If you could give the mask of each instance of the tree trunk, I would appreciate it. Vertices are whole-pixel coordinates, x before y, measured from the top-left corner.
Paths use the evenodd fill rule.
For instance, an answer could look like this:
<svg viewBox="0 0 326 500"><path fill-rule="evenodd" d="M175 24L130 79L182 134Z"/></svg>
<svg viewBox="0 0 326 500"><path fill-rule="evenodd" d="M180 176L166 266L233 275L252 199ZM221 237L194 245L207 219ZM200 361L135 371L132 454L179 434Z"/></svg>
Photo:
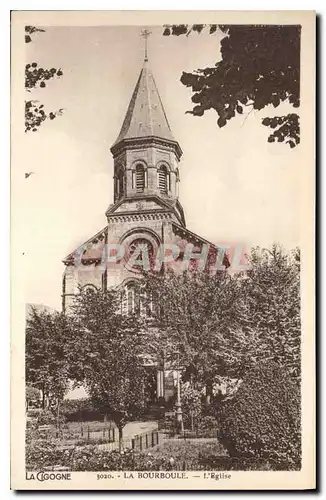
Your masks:
<svg viewBox="0 0 326 500"><path fill-rule="evenodd" d="M193 432L194 430L194 415L192 409L190 412L191 431ZM191 389L194 389L194 380L193 373L191 373L190 378L190 385Z"/></svg>
<svg viewBox="0 0 326 500"><path fill-rule="evenodd" d="M44 411L45 407L45 385L43 382L42 387L42 408Z"/></svg>
<svg viewBox="0 0 326 500"><path fill-rule="evenodd" d="M60 429L60 400L58 397L57 404L57 437L59 437Z"/></svg>
<svg viewBox="0 0 326 500"><path fill-rule="evenodd" d="M123 426L120 422L118 425L119 437L119 452L121 453L123 450Z"/></svg>
<svg viewBox="0 0 326 500"><path fill-rule="evenodd" d="M208 407L210 405L211 401L212 392L213 390L211 381L206 384L206 406Z"/></svg>

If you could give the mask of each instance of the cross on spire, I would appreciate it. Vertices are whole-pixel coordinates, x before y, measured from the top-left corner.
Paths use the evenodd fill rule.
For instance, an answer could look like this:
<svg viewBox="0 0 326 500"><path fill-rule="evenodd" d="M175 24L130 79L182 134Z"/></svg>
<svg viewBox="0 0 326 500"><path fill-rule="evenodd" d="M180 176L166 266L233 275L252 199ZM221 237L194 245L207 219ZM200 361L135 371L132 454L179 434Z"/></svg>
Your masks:
<svg viewBox="0 0 326 500"><path fill-rule="evenodd" d="M141 31L141 36L144 40L145 42L145 55L144 60L147 61L148 61L148 57L147 50L148 46L147 45L148 42L147 41L148 37L153 33L150 30L146 29L145 29Z"/></svg>

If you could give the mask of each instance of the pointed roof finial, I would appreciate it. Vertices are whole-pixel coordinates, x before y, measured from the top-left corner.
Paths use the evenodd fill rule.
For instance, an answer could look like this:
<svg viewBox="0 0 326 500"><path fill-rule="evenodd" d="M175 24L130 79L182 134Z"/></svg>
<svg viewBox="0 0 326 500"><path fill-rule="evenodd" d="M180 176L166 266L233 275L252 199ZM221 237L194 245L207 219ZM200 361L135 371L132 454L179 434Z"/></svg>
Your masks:
<svg viewBox="0 0 326 500"><path fill-rule="evenodd" d="M141 31L141 35L140 36L144 39L145 43L145 54L144 61L148 61L147 46L147 41L148 37L153 33L150 31L151 30L145 29Z"/></svg>

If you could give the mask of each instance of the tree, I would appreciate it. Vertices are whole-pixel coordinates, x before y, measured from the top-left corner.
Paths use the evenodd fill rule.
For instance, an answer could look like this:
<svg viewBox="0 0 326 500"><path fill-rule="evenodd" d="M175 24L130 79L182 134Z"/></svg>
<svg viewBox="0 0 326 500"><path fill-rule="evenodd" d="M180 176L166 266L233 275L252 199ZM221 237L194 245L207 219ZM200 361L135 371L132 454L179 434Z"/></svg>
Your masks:
<svg viewBox="0 0 326 500"><path fill-rule="evenodd" d="M279 245L273 245L271 249L253 248L248 259L252 267L247 276L243 283L242 335L250 339L250 345L247 346L247 350L254 363L264 359L275 362L281 367L288 370L293 377L299 380L301 372L301 332L300 309L300 253L298 249L288 254Z"/></svg>
<svg viewBox="0 0 326 500"><path fill-rule="evenodd" d="M141 328L141 323L136 316L121 315L120 292L116 290L100 291L87 290L78 294L72 307L72 322L73 326L68 345L71 370L71 377L78 383L83 383L95 404L111 416L119 429L120 451L123 444L123 428L127 421L138 415L146 407L147 399L144 383L146 373L144 365L144 353L146 353L146 335Z"/></svg>
<svg viewBox="0 0 326 500"><path fill-rule="evenodd" d="M45 399L51 397L57 399L58 403L62 400L68 389L68 380L69 366L65 348L66 344L66 339L69 337L70 331L67 319L62 313L52 313L45 311L38 311L34 308L32 308L31 316L27 320L25 346L25 358L26 384L42 390L43 408L45 407Z"/></svg>
<svg viewBox="0 0 326 500"><path fill-rule="evenodd" d="M171 270L163 274L148 274L145 278L153 303L153 313L152 326L157 329L157 350L164 351L167 363L175 369L179 353L183 382L189 381L196 390L206 389L207 403L217 403L234 396L238 387L238 383L255 364L264 360L277 363L282 368L286 368L294 379L300 381L301 347L300 303L300 254L298 250L288 253L275 244L271 249L253 248L248 258L251 268L249 272L236 274L231 276L226 272L219 272L214 277L204 272L188 272L178 275Z"/></svg>
<svg viewBox="0 0 326 500"><path fill-rule="evenodd" d="M301 459L301 408L300 387L289 373L286 368L272 361L260 361L247 372L234 398L224 402L217 413L218 417L219 439L228 451L231 457L236 457L263 460L271 465L274 470L299 470Z"/></svg>
<svg viewBox="0 0 326 500"><path fill-rule="evenodd" d="M55 77L60 78L63 74L62 68L56 69L57 68L46 69L39 67L36 62L33 62L25 65L25 89L30 93L32 89L39 88L45 88L49 80ZM44 105L35 100L27 100L25 103L25 132L30 131L37 131L41 124L47 119L53 120L57 116L62 114L63 109L46 113L44 110ZM25 43L31 43L33 34L46 31L45 30L31 26L25 26Z"/></svg>
<svg viewBox="0 0 326 500"><path fill-rule="evenodd" d="M238 114L242 115L245 109L254 110L261 110L267 106L271 105L275 108L285 101L291 104L293 108L298 108L300 104L300 41L301 27L292 25L209 25L209 33L214 34L219 29L224 35L221 41L221 60L217 62L215 66L197 70L191 73L182 72L181 82L193 91L192 102L196 104L191 111L186 111L196 116L201 116L208 110L212 109L216 111L219 117L217 123L219 127L223 127L234 117ZM292 148L300 143L299 115L292 111L286 115L262 118L262 124L273 129L268 138L268 142L284 142ZM206 25L166 25L162 35L188 35L192 30L200 34Z"/></svg>
<svg viewBox="0 0 326 500"><path fill-rule="evenodd" d="M26 386L25 389L25 394L26 410L28 410L29 405L30 401L39 401L40 399L40 391L35 387Z"/></svg>
<svg viewBox="0 0 326 500"><path fill-rule="evenodd" d="M154 318L151 322L152 327L157 328L157 337L160 350L165 352L166 362L176 369L178 362L183 368L182 380L191 382L193 387L200 390L206 386L208 401L212 393L212 387L215 378L233 370L237 371L241 356L233 347L234 340L232 335L237 329L239 315L237 310L241 291L235 278L222 271L213 276L201 271L187 272L176 274L171 269L163 274L147 274L144 279L152 301Z"/></svg>
<svg viewBox="0 0 326 500"><path fill-rule="evenodd" d="M185 425L190 427L193 432L195 422L198 423L198 420L202 413L202 394L199 390L194 388L189 382L185 382L181 388L181 401L183 420Z"/></svg>

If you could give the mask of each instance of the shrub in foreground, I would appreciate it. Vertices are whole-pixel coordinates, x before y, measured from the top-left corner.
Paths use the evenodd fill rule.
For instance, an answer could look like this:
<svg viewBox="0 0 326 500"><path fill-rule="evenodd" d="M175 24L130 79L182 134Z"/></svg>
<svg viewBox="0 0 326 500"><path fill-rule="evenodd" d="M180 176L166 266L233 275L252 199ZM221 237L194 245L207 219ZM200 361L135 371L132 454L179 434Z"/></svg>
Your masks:
<svg viewBox="0 0 326 500"><path fill-rule="evenodd" d="M201 458L212 455L225 456L226 452L217 442L211 443L198 443L183 441L173 441L164 443L158 448L139 453L126 448L124 452L100 450L96 446L70 447L61 447L53 440L52 442L40 441L32 441L27 443L26 450L26 466L28 470L40 470L60 467L64 469L75 471L137 470L141 471L178 470L201 470L205 468L212 469L201 463Z"/></svg>
<svg viewBox="0 0 326 500"><path fill-rule="evenodd" d="M166 443L157 449L142 453L133 451L129 449L120 454L118 451L110 451L100 450L94 446L88 446L66 449L58 448L54 443L46 443L28 444L26 452L26 470L45 470L57 469L76 471L130 471L134 470L141 471L166 471L189 470L213 470L217 471L236 470L281 470L280 464L260 459L229 457L219 443L211 443L177 442L173 441Z"/></svg>
<svg viewBox="0 0 326 500"><path fill-rule="evenodd" d="M301 458L301 419L300 386L298 381L294 379L276 363L262 362L250 371L243 381L234 398L225 402L221 407L218 414L219 426L219 439L228 451L231 457L239 457L247 459L256 459L273 463L273 469L300 470Z"/></svg>

